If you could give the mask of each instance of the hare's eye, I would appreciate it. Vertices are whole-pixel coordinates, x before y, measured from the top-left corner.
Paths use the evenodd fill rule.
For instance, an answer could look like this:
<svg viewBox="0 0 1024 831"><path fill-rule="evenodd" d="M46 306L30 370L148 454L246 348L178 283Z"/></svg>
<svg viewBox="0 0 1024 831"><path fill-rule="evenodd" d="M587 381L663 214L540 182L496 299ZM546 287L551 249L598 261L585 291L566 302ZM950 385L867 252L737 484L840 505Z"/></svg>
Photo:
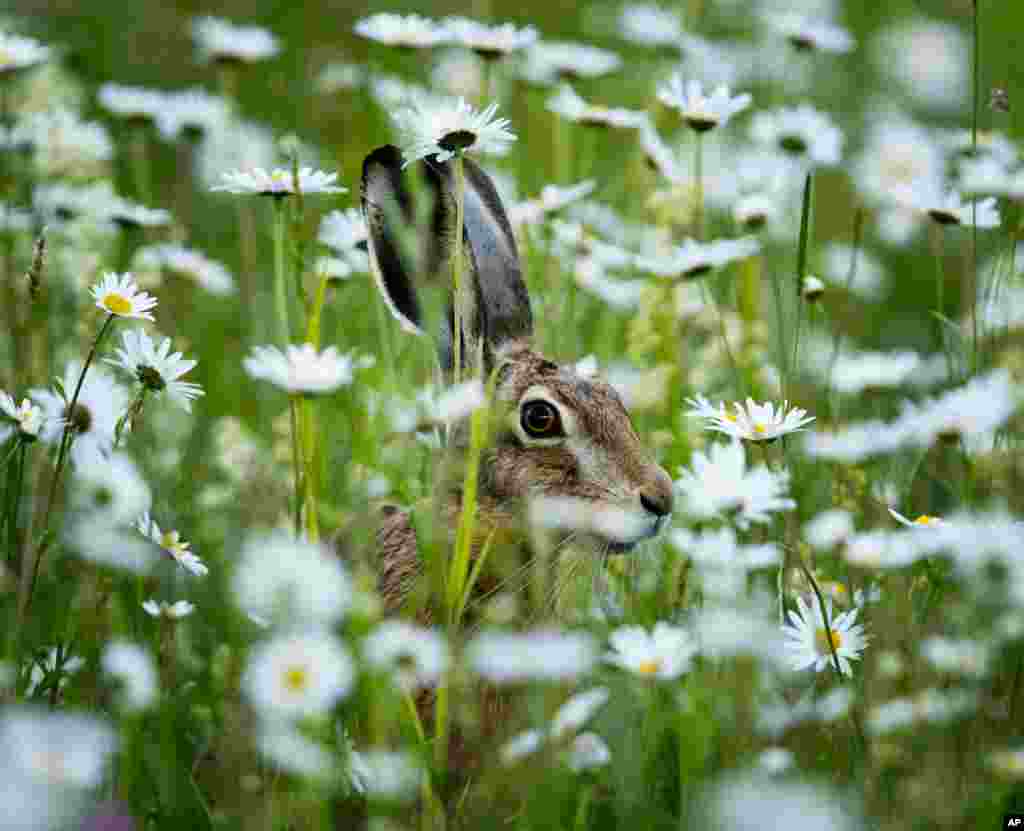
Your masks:
<svg viewBox="0 0 1024 831"><path fill-rule="evenodd" d="M560 417L558 411L551 403L541 400L535 400L524 403L521 412L521 425L527 436L534 438L551 438L560 437L564 435Z"/></svg>

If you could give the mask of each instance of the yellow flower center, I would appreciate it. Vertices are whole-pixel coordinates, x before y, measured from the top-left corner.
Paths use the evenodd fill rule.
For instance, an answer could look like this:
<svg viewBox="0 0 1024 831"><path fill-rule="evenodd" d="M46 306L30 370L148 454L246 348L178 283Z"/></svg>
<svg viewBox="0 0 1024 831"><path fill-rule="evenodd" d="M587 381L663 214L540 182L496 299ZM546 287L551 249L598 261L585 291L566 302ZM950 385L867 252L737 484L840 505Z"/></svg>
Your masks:
<svg viewBox="0 0 1024 831"><path fill-rule="evenodd" d="M762 424L756 423L753 428L755 433L761 435L766 432L766 427Z"/></svg>
<svg viewBox="0 0 1024 831"><path fill-rule="evenodd" d="M106 310L116 315L124 315L129 314L132 310L132 304L128 299L121 295L112 293L107 295L102 299L101 304Z"/></svg>
<svg viewBox="0 0 1024 831"><path fill-rule="evenodd" d="M825 655L830 655L832 650L838 650L841 646L842 641L841 636L837 631L831 629L827 635L825 629L819 627L815 634L815 645L820 654ZM831 641L831 648L828 642Z"/></svg>
<svg viewBox="0 0 1024 831"><path fill-rule="evenodd" d="M637 670L639 674L647 676L652 676L658 673L662 665L662 661L659 659L647 659L640 662L637 667Z"/></svg>
<svg viewBox="0 0 1024 831"><path fill-rule="evenodd" d="M301 693L308 687L309 681L309 675L308 670L304 667L290 667L285 671L284 678L284 686L289 692L296 693Z"/></svg>
<svg viewBox="0 0 1024 831"><path fill-rule="evenodd" d="M914 524L919 525L926 526L931 525L937 522L938 518L933 516L927 515L920 515L914 520Z"/></svg>
<svg viewBox="0 0 1024 831"><path fill-rule="evenodd" d="M724 417L727 420L734 423L737 421L737 417L733 414L729 413L726 413Z"/></svg>
<svg viewBox="0 0 1024 831"><path fill-rule="evenodd" d="M177 542L177 532L165 531L161 536L160 543L161 547L166 548L172 548Z"/></svg>

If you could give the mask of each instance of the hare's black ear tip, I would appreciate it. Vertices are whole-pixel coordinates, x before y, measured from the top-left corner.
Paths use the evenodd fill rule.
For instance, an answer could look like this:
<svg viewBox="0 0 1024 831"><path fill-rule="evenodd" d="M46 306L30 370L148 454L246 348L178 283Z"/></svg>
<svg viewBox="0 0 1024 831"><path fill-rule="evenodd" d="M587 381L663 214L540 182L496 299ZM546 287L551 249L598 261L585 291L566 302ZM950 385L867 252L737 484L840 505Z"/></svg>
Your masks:
<svg viewBox="0 0 1024 831"><path fill-rule="evenodd" d="M369 176L382 169L388 171L400 171L404 162L401 150L394 145L388 144L377 148L366 156L363 163L363 174L364 180Z"/></svg>

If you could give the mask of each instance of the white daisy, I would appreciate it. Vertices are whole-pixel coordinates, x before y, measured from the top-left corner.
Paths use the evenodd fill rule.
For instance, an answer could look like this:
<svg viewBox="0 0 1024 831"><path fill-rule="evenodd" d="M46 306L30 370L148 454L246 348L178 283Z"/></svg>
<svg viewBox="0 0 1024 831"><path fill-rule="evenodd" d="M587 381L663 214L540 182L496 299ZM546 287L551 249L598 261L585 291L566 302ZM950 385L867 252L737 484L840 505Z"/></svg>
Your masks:
<svg viewBox="0 0 1024 831"><path fill-rule="evenodd" d="M495 683L517 683L531 680L546 681L569 681L590 671L597 657L597 647L589 633L577 631L560 631L552 629L538 629L520 633L485 631L474 637L467 648L467 657L472 668L483 677Z"/></svg>
<svg viewBox="0 0 1024 831"><path fill-rule="evenodd" d="M256 743L260 753L275 766L285 771L318 781L331 781L335 774L335 760L321 745L305 736L300 730L288 723L270 719L260 724Z"/></svg>
<svg viewBox="0 0 1024 831"><path fill-rule="evenodd" d="M272 58L280 52L280 46L275 36L265 29L255 26L240 26L223 19L207 16L192 20L191 32L201 61L227 61L252 62Z"/></svg>
<svg viewBox="0 0 1024 831"><path fill-rule="evenodd" d="M721 528L701 531L698 535L682 529L675 529L669 537L673 547L691 559L701 579L701 584L707 595L722 599L734 598L744 592L749 571L777 564L781 558L778 549L774 544L742 545L738 543L733 527L726 526Z"/></svg>
<svg viewBox="0 0 1024 831"><path fill-rule="evenodd" d="M112 525L126 525L135 522L140 514L148 510L151 503L151 490L136 465L128 455L121 450L106 456L94 455L77 465L74 474L74 487L70 495L72 508L76 511L90 516Z"/></svg>
<svg viewBox="0 0 1024 831"><path fill-rule="evenodd" d="M106 271L101 282L91 288L96 307L112 315L120 317L142 319L153 321L155 317L149 312L157 306L157 300L145 292L140 292L131 273L119 274Z"/></svg>
<svg viewBox="0 0 1024 831"><path fill-rule="evenodd" d="M532 26L519 28L509 23L491 26L463 17L449 17L442 21L443 28L447 31L450 42L475 52L483 58L491 60L531 46L538 40L537 30Z"/></svg>
<svg viewBox="0 0 1024 831"><path fill-rule="evenodd" d="M205 188L221 183L223 170L247 170L257 168L272 168L278 163L279 155L278 145L272 132L264 126L236 118L218 130L206 135L194 154L196 176Z"/></svg>
<svg viewBox="0 0 1024 831"><path fill-rule="evenodd" d="M681 468L675 484L683 499L683 513L697 519L732 518L740 528L746 528L751 522L764 523L771 521L770 513L794 509L796 503L785 495L789 484L789 471L773 472L765 466L747 469L745 451L741 442L734 441L726 444L716 443L709 446L707 455L699 451L692 453L692 470Z"/></svg>
<svg viewBox="0 0 1024 831"><path fill-rule="evenodd" d="M412 755L402 752L376 749L363 751L351 751L349 755L350 775L352 785L358 792L377 799L394 800L410 799L414 797L423 775L422 767Z"/></svg>
<svg viewBox="0 0 1024 831"><path fill-rule="evenodd" d="M916 103L937 111L951 115L958 112L969 101L971 48L967 33L953 22L939 21L919 16L902 16L894 22L875 32L872 38L870 54L873 63L890 87L901 89Z"/></svg>
<svg viewBox="0 0 1024 831"><path fill-rule="evenodd" d="M955 388L934 399L928 400L919 405L907 403L892 428L907 442L924 447L937 439L949 440L961 436L969 442L984 439L1008 420L1022 403L1022 398L1009 373L1003 369L997 369L985 375L975 376L962 387Z"/></svg>
<svg viewBox="0 0 1024 831"><path fill-rule="evenodd" d="M841 159L843 136L841 129L835 125L827 115L816 110L809 105L805 104L795 108L784 108L773 111L755 113L751 123L750 137L759 144L777 148L792 156L801 158L813 165L836 165Z"/></svg>
<svg viewBox="0 0 1024 831"><path fill-rule="evenodd" d="M619 34L628 41L642 45L674 48L678 48L683 34L683 27L677 12L652 4L630 4L622 9L619 16Z"/></svg>
<svg viewBox="0 0 1024 831"><path fill-rule="evenodd" d="M184 359L180 352L171 352L171 340L166 338L158 345L141 329L135 329L122 332L122 347L115 350L116 357L104 359L109 363L125 370L146 390L158 394L164 394L187 412L191 412L191 401L204 394L199 385L178 380L196 365L197 361Z"/></svg>
<svg viewBox="0 0 1024 831"><path fill-rule="evenodd" d="M59 108L54 110L25 114L4 136L4 143L12 149L20 149L28 152L37 173L43 178L69 177L75 179L83 179L93 175L108 175L107 163L113 159L114 145L105 126L97 122L84 121L75 111Z"/></svg>
<svg viewBox="0 0 1024 831"><path fill-rule="evenodd" d="M190 138L196 138L222 128L231 117L230 106L224 98L210 94L199 87L166 94L162 109L155 116L158 129L165 138L172 140L182 134Z"/></svg>
<svg viewBox="0 0 1024 831"><path fill-rule="evenodd" d="M664 279L694 279L739 260L753 256L760 251L760 243L752 237L743 237L734 240L724 239L703 243L687 238L667 255L655 257L642 256L636 257L635 264L637 268Z"/></svg>
<svg viewBox="0 0 1024 831"><path fill-rule="evenodd" d="M378 13L358 21L352 29L360 36L386 45L409 48L428 48L448 42L451 36L447 29L435 21L415 14L405 15L386 13Z"/></svg>
<svg viewBox="0 0 1024 831"><path fill-rule="evenodd" d="M338 174L315 170L309 167L299 167L297 181L292 170L278 167L269 171L262 167L256 167L248 170L238 170L222 174L222 184L212 187L211 191L238 194L253 194L274 196L280 198L300 191L303 195L322 194L342 194L347 192L346 188L336 185Z"/></svg>
<svg viewBox="0 0 1024 831"><path fill-rule="evenodd" d="M512 204L509 211L509 220L513 227L537 224L545 217L590 195L596 187L596 180L589 179L570 186L545 185L538 198L527 200Z"/></svg>
<svg viewBox="0 0 1024 831"><path fill-rule="evenodd" d="M86 375L73 410L70 410L70 398L76 388L82 367L81 362L73 361L67 365L58 391L37 388L30 390L30 396L42 408L44 416L43 427L40 437L47 443L60 442L66 424L73 428L74 439L71 448L71 460L77 466L94 457L107 457L112 449L117 423L127 408L128 398L127 392L98 366L92 366Z"/></svg>
<svg viewBox="0 0 1024 831"><path fill-rule="evenodd" d="M798 13L773 13L764 15L763 21L769 29L788 40L797 49L803 51L814 51L844 53L851 51L855 45L855 41L847 30L826 20L815 20Z"/></svg>
<svg viewBox="0 0 1024 831"><path fill-rule="evenodd" d="M702 83L698 80L685 80L681 74L675 73L666 84L658 88L657 93L658 99L667 106L679 111L685 123L697 132L705 132L717 127L725 126L732 117L748 107L752 101L752 95L745 93L732 98L728 86L720 85L710 94L705 95Z"/></svg>
<svg viewBox="0 0 1024 831"><path fill-rule="evenodd" d="M554 41L540 41L526 51L524 65L519 69L524 79L532 83L549 84L561 79L594 78L616 71L622 66L622 58L613 52L584 44Z"/></svg>
<svg viewBox="0 0 1024 831"><path fill-rule="evenodd" d="M663 622L658 622L650 633L642 626L630 625L620 627L611 633L609 640L612 650L604 656L607 661L642 677L654 680L674 680L687 671L697 648L694 640L686 629Z"/></svg>
<svg viewBox="0 0 1024 831"><path fill-rule="evenodd" d="M1017 201L1024 199L1024 170L1011 171L1000 161L991 157L985 157L978 159L967 159L961 163L959 173L959 184L962 192L971 196L999 197Z"/></svg>
<svg viewBox="0 0 1024 831"><path fill-rule="evenodd" d="M267 535L255 535L246 540L232 580L232 590L239 608L264 619L295 624L330 625L343 618L352 604L355 595L349 576L336 554L318 545L294 539L281 531Z"/></svg>
<svg viewBox="0 0 1024 831"><path fill-rule="evenodd" d="M973 203L964 201L960 193L953 191L944 192L934 183L922 182L917 185L903 191L897 195L898 202L905 207L925 214L935 222L941 225L957 225L972 226L976 223L978 228L994 228L1000 225L1001 219L995 197L989 197Z"/></svg>
<svg viewBox="0 0 1024 831"><path fill-rule="evenodd" d="M101 787L107 771L107 762L117 749L117 733L106 723L92 716L40 711L22 707L9 707L0 716L0 745L5 751L5 765L8 771L22 775L34 782L52 789L66 788L91 789ZM56 791L48 789L51 799Z"/></svg>
<svg viewBox="0 0 1024 831"><path fill-rule="evenodd" d="M590 770L607 765L611 759L611 752L606 742L598 735L592 732L586 732L575 737L570 748L567 760L568 767L575 772Z"/></svg>
<svg viewBox="0 0 1024 831"><path fill-rule="evenodd" d="M7 33L0 33L0 75L6 75L45 62L50 56L50 48L31 38L18 36Z"/></svg>
<svg viewBox="0 0 1024 831"><path fill-rule="evenodd" d="M462 152L503 153L517 137L506 129L509 124L508 119L495 117L499 105L495 102L478 112L462 98L454 99L430 95L416 97L409 107L398 111L394 116L395 124L403 137L405 164L434 155L439 162L443 162Z"/></svg>
<svg viewBox="0 0 1024 831"><path fill-rule="evenodd" d="M365 246L368 238L368 232L364 215L358 208L351 208L344 211L334 210L325 215L322 220L319 228L318 241L340 253L346 253L360 245Z"/></svg>
<svg viewBox="0 0 1024 831"><path fill-rule="evenodd" d="M122 227L129 228L142 228L161 227L169 225L173 218L168 210L157 208L151 208L119 197L108 205L106 218Z"/></svg>
<svg viewBox="0 0 1024 831"><path fill-rule="evenodd" d="M940 517L922 514L912 520L890 507L888 510L890 515L903 526L913 528L933 528L939 526L944 522Z"/></svg>
<svg viewBox="0 0 1024 831"><path fill-rule="evenodd" d="M789 409L788 401L784 401L777 411L774 404L770 402L759 404L748 397L745 404L733 402L735 413L728 412L724 403L720 402L716 410L703 395L699 395L686 401L693 408L687 412L688 416L702 418L707 422L706 429L726 434L734 438L750 441L770 441L789 434L803 431L805 425L814 420L814 416L807 416L805 410L796 407Z"/></svg>
<svg viewBox="0 0 1024 831"><path fill-rule="evenodd" d="M247 696L259 712L268 719L293 718L324 715L352 689L355 679L355 666L348 652L335 636L326 630L314 631L304 634L283 634L254 646L242 682Z"/></svg>
<svg viewBox="0 0 1024 831"><path fill-rule="evenodd" d="M70 648L59 647L51 647L43 656L37 655L32 658L27 687L25 691L26 698L45 694L52 684L56 684L59 691L63 690L72 674L76 673L85 666L85 661L82 657L71 654ZM42 686L45 680L46 686Z"/></svg>
<svg viewBox="0 0 1024 831"><path fill-rule="evenodd" d="M101 658L101 667L104 673L120 683L122 688L122 703L125 708L132 711L140 711L149 708L157 698L158 690L157 672L150 654L134 643L122 640L114 640L107 643Z"/></svg>
<svg viewBox="0 0 1024 831"><path fill-rule="evenodd" d="M329 94L362 88L366 85L369 75L366 67L358 64L332 61L323 67L316 80L316 89L323 94Z"/></svg>
<svg viewBox="0 0 1024 831"><path fill-rule="evenodd" d="M165 553L192 575L202 577L208 574L209 569L195 553L189 550L191 544L182 539L179 532L175 530L161 530L158 524L152 520L147 511L136 521L136 527L139 532L158 546Z"/></svg>
<svg viewBox="0 0 1024 831"><path fill-rule="evenodd" d="M648 125L648 117L646 112L639 110L631 110L623 108L609 108L590 104L582 98L567 84L562 84L554 96L548 99L545 106L550 111L560 115L570 121L586 125L608 127L623 129L640 129Z"/></svg>
<svg viewBox="0 0 1024 831"><path fill-rule="evenodd" d="M0 446L12 435L16 433L21 440L32 441L38 438L44 423L43 410L26 398L19 405L11 395L0 389Z"/></svg>
<svg viewBox="0 0 1024 831"><path fill-rule="evenodd" d="M253 347L252 354L243 361L244 368L251 377L266 381L287 392L310 395L327 394L352 383L355 370L372 365L372 358L366 357L355 359L351 353L342 355L332 345L319 354L309 342L300 346L289 344L283 353L275 346Z"/></svg>
<svg viewBox="0 0 1024 831"><path fill-rule="evenodd" d="M854 534L855 528L852 515L844 509L829 509L817 515L803 526L803 533L808 543L813 547L824 550L829 550L849 539Z"/></svg>
<svg viewBox="0 0 1024 831"><path fill-rule="evenodd" d="M813 275L804 275L801 285L801 295L803 299L809 302L815 302L821 299L826 289L825 283L819 278Z"/></svg>
<svg viewBox="0 0 1024 831"><path fill-rule="evenodd" d="M827 628L820 606L816 602L810 608L801 596L797 596L797 610L788 610L787 615L790 622L783 626L783 633L787 640L785 647L793 669L798 671L813 666L815 673L834 665L833 649L838 660L840 673L844 675L853 674L849 661L858 660L868 640L861 625L855 622L859 609L855 608L833 617L831 601L826 598L826 610L829 621Z"/></svg>
<svg viewBox="0 0 1024 831"><path fill-rule="evenodd" d="M902 192L911 190L923 182L930 183L941 182L946 164L945 156L933 133L901 116L878 118L871 126L863 150L854 163L854 182L861 193L875 201L890 202Z"/></svg>
<svg viewBox="0 0 1024 831"><path fill-rule="evenodd" d="M215 295L222 296L231 294L236 290L233 277L223 264L208 258L199 251L171 243L165 243L138 248L132 262L138 271L163 269L172 273L194 280L199 286Z"/></svg>
<svg viewBox="0 0 1024 831"><path fill-rule="evenodd" d="M148 599L141 604L144 611L150 616L156 618L165 618L171 620L179 620L192 614L196 607L188 601L182 600L176 601L170 604L165 601L157 601L154 599Z"/></svg>
<svg viewBox="0 0 1024 831"><path fill-rule="evenodd" d="M99 89L97 98L100 106L113 115L130 121L143 122L154 122L166 105L167 95L162 91L105 82Z"/></svg>
<svg viewBox="0 0 1024 831"><path fill-rule="evenodd" d="M447 670L449 659L448 647L444 639L438 632L398 620L389 620L382 623L367 636L363 643L363 652L368 662L379 669L393 673L397 684L402 690L411 693L421 688L434 686Z"/></svg>

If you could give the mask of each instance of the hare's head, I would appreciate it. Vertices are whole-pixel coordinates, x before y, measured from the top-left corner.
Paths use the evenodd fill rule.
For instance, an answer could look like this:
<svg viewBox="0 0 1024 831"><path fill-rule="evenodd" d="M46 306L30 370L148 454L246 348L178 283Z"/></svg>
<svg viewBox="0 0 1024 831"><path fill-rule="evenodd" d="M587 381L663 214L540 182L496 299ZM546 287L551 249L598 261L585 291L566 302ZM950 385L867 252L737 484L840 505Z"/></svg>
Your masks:
<svg viewBox="0 0 1024 831"><path fill-rule="evenodd" d="M623 517L625 522L593 523L602 542L614 549L624 550L659 531L672 509L672 482L667 473L646 454L619 395L610 385L547 359L531 347L532 316L511 227L491 180L473 161L464 158L463 284L461 352L466 373L497 374L497 398L506 406L509 414L481 475L482 492L498 502L523 502L539 497L553 498L552 506L571 503ZM452 167L429 159L409 167L409 182L398 149L388 145L371 153L363 163L362 202L369 230L369 249L375 279L388 304L405 329L423 334L424 312L417 286L432 281L449 282L456 210ZM453 318L450 301L447 315L441 315L438 351L445 370L452 370Z"/></svg>

